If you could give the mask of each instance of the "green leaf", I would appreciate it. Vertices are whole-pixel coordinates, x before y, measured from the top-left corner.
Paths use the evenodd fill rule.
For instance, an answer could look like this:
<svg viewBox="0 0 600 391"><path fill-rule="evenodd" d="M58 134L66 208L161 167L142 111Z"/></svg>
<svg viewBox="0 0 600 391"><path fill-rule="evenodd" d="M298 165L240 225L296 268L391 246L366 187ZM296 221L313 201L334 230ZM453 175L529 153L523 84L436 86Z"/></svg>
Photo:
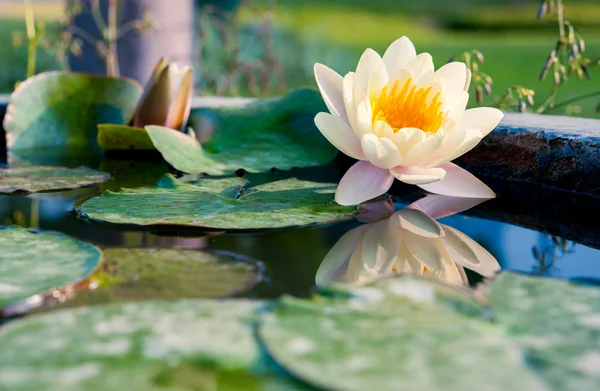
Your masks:
<svg viewBox="0 0 600 391"><path fill-rule="evenodd" d="M0 354L0 388L23 391L97 391L116 390L139 391L183 391L214 390L224 391L255 390L299 391L308 389L278 372L278 368L264 358L253 336L252 327L256 312L262 310L265 303L245 300L179 300L114 304L60 311L26 318L9 324L0 331L0 350L11 354Z"/></svg>
<svg viewBox="0 0 600 391"><path fill-rule="evenodd" d="M133 80L90 75L81 73L61 72L45 72L30 78L19 86L11 96L4 123L4 127L7 133L7 145L14 151L49 148L80 148L85 147L97 152L97 125L102 123L125 124L129 122L142 92L141 86Z"/></svg>
<svg viewBox="0 0 600 391"><path fill-rule="evenodd" d="M323 137L314 124L314 117L318 112L327 110L318 92L311 90L296 90L284 96L261 100L241 107L213 109L198 109L192 112L191 124L199 135L200 140L208 140L201 145L195 138L174 130L158 126L147 126L146 129L155 146L161 153L164 159L179 171L192 174L205 173L211 175L219 175L231 173L239 169L244 169L249 172L263 172L275 167L284 170L293 168L326 164L335 157L337 150Z"/></svg>
<svg viewBox="0 0 600 391"><path fill-rule="evenodd" d="M527 391L544 389L524 365L519 352L492 323L484 319L485 309L473 312L473 299L464 293L431 280L409 277L396 277L354 289L340 288L338 292L318 297L314 303L291 298L282 299L271 314L264 316L258 332L270 355L291 373L316 386L330 390L366 390L459 391L470 390L476 385L490 391L520 390Z"/></svg>
<svg viewBox="0 0 600 391"><path fill-rule="evenodd" d="M323 223L329 223L346 219L356 210L352 207L343 207L333 203L334 184L305 181L292 178L245 189L243 180L238 178L214 179L201 179L193 184L180 182L171 175L165 175L156 188L136 189L124 189L118 192L107 192L100 196L87 200L80 206L79 211L90 218L112 223L142 225L172 225L191 226L222 229L244 229L277 228Z"/></svg>
<svg viewBox="0 0 600 391"><path fill-rule="evenodd" d="M567 281L527 276L503 271L488 287L489 301L506 331L526 352L531 365L553 390L568 390L573 391L598 389L600 382L600 289L576 285Z"/></svg>
<svg viewBox="0 0 600 391"><path fill-rule="evenodd" d="M126 125L100 124L98 127L98 145L105 151L141 151L156 150L145 129Z"/></svg>
<svg viewBox="0 0 600 391"><path fill-rule="evenodd" d="M263 269L261 264L229 253L176 249L144 249L109 248L104 250L105 261L102 268L90 277L91 286L98 286L97 289L76 292L72 298L60 305L69 307L129 301L155 299L208 298L228 297L247 290L262 280Z"/></svg>
<svg viewBox="0 0 600 391"><path fill-rule="evenodd" d="M27 192L37 192L54 190L73 189L88 186L105 182L110 178L109 174L91 169L86 167L81 167L73 169L62 167L43 167L22 167L16 168L0 169L0 193Z"/></svg>
<svg viewBox="0 0 600 391"><path fill-rule="evenodd" d="M102 255L99 249L91 245L58 233L48 232L33 232L17 227L9 227L0 230L0 309L4 308L6 313L21 312L20 308L39 305L41 297L33 297L37 295L46 295L57 289L61 289L81 282L89 277L102 261ZM7 311L7 307L13 307Z"/></svg>

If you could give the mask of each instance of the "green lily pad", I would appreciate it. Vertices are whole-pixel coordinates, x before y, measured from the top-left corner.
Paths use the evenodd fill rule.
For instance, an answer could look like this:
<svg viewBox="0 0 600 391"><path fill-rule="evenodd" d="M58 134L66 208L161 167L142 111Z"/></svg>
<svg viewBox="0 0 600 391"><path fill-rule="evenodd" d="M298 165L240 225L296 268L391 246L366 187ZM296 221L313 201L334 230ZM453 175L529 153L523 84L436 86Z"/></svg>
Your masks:
<svg viewBox="0 0 600 391"><path fill-rule="evenodd" d="M0 193L27 192L37 192L55 190L73 189L88 186L105 182L109 180L110 176L109 174L91 169L86 167L80 167L73 169L62 167L48 167L44 166L38 167L23 167L3 169L0 168Z"/></svg>
<svg viewBox="0 0 600 391"><path fill-rule="evenodd" d="M332 222L347 219L356 209L352 207L343 207L333 203L333 196L335 185L300 180L293 178L249 188L244 187L246 182L239 178L213 179L201 179L191 184L181 182L167 174L158 184L156 188L136 189L124 189L118 192L107 192L102 195L85 201L79 208L80 213L90 218L112 223L140 225L172 225L191 226L222 229L245 229L278 228Z"/></svg>
<svg viewBox="0 0 600 391"><path fill-rule="evenodd" d="M532 368L539 373L552 390L589 390L598 389L600 382L600 289L576 285L567 281L526 276L503 271L488 289L489 301L506 331L526 352Z"/></svg>
<svg viewBox="0 0 600 391"><path fill-rule="evenodd" d="M57 390L86 391L122 390L135 391L180 391L217 390L221 391L262 390L294 391L308 389L278 372L278 368L264 358L253 336L252 325L257 312L263 308L265 303L245 300L179 300L114 304L58 311L28 318L9 324L0 331L0 351L12 354L0 354L0 389L26 391L53 391Z"/></svg>
<svg viewBox="0 0 600 391"><path fill-rule="evenodd" d="M102 266L90 279L90 285L96 289L76 292L74 296L59 305L71 307L128 301L155 299L210 298L228 297L249 289L263 279L263 268L261 264L229 253L177 249L123 248L109 248L104 250L105 261Z"/></svg>
<svg viewBox="0 0 600 391"><path fill-rule="evenodd" d="M32 232L19 227L9 227L0 230L0 312L12 313L21 312L20 307L33 307L40 303L42 298L35 295L45 295L56 289L63 289L81 282L86 279L92 274L102 261L102 253L95 247L58 233L48 232Z"/></svg>
<svg viewBox="0 0 600 391"><path fill-rule="evenodd" d="M125 124L130 121L142 92L141 86L133 80L111 78L80 73L62 72L45 72L30 78L19 86L11 96L4 123L4 127L7 133L7 143L9 148L15 151L50 148L62 148L66 149L87 147L97 152L97 125L102 123Z"/></svg>
<svg viewBox="0 0 600 391"><path fill-rule="evenodd" d="M318 92L311 90L295 90L284 96L261 100L241 107L216 109L207 108L191 111L191 125L199 135L199 140L208 139L201 144L194 137L160 126L147 126L148 135L165 160L178 170L187 173L194 174L203 173L211 175L229 174L239 169L244 169L249 172L261 172L276 168L284 170L293 168L326 164L336 156L337 150L323 137L314 124L314 116L326 108Z"/></svg>
<svg viewBox="0 0 600 391"><path fill-rule="evenodd" d="M482 317L485 309L473 313L473 298L431 280L406 277L397 277L354 289L343 288L348 294L319 297L313 303L291 298L282 299L271 314L264 316L259 329L259 335L270 355L291 373L316 386L330 390L363 390L462 391L472 389L475 384L489 391L522 390L543 390L543 387L524 365L520 353L494 325Z"/></svg>
<svg viewBox="0 0 600 391"><path fill-rule="evenodd" d="M100 124L98 127L98 144L104 151L141 151L156 150L153 143L145 129L126 125Z"/></svg>

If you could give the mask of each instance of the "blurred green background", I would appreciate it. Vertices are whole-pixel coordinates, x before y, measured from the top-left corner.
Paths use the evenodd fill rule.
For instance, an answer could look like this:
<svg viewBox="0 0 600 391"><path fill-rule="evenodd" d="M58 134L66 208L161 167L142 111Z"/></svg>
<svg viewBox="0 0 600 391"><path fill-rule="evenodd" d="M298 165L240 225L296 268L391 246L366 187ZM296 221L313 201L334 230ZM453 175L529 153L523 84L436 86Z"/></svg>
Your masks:
<svg viewBox="0 0 600 391"><path fill-rule="evenodd" d="M522 85L534 90L539 103L552 88L552 76L541 82L538 77L549 53L554 47L558 34L555 15L548 15L542 20L536 19L539 0L431 0L406 1L394 0L249 0L242 3L226 25L226 32L221 31L223 27L213 28L210 15L198 14L203 37L199 44L202 55L201 71L204 77L198 86L199 93L226 95L268 95L303 86L314 86L312 67L315 62L321 62L343 74L354 69L363 49L370 47L382 53L390 42L403 35L410 36L419 52L426 51L432 54L437 66L443 65L451 56L473 49L479 49L486 58L480 69L493 77L493 95L485 98L485 104L494 104L494 96L503 95L510 85ZM23 10L21 2L0 2L0 93L10 92L15 83L25 77L26 45L15 47L12 36L14 31L24 31ZM585 39L587 56L596 60L600 55L600 0L565 0L565 18L577 28ZM578 80L574 76L561 88L557 102L600 90L600 71L591 67L591 80ZM552 113L596 117L600 95L555 109ZM35 2L36 17L50 25L62 14L62 2ZM37 70L58 68L53 52L40 49ZM232 63L251 69L252 77L245 77L242 69L231 83ZM270 79L261 84L261 77ZM258 84L253 88L247 87L253 83Z"/></svg>

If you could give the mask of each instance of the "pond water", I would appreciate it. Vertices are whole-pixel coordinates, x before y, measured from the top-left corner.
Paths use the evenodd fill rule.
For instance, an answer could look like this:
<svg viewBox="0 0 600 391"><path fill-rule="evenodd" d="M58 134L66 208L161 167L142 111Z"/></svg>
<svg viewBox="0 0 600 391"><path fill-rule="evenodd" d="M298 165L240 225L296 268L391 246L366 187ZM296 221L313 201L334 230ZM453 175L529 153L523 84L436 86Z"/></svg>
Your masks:
<svg viewBox="0 0 600 391"><path fill-rule="evenodd" d="M165 170L165 166L148 163L106 159L95 167L111 172L113 179L104 185L68 191L27 195L0 195L0 225L15 225L46 230L59 231L76 238L103 247L121 246L132 247L157 247L225 250L258 260L264 264L267 279L243 296L271 298L286 294L305 296L314 291L316 272L336 242L347 232L362 224L354 220L330 225L249 232L227 232L152 228L144 229L95 222L80 216L75 210L77 202L98 194L107 189L115 190L122 186L152 186ZM484 247L497 261L502 269L553 277L575 279L593 283L600 280L600 250L515 225L462 214L441 218L440 223L457 229ZM341 174L338 165L330 165L317 169L298 170L269 174L274 177L297 176L308 179L337 181ZM408 203L400 200L420 198L419 194L403 194L396 204L397 210ZM479 280L478 274L466 271L471 283ZM487 203L486 202L467 211L469 215ZM486 215L485 211L474 215Z"/></svg>

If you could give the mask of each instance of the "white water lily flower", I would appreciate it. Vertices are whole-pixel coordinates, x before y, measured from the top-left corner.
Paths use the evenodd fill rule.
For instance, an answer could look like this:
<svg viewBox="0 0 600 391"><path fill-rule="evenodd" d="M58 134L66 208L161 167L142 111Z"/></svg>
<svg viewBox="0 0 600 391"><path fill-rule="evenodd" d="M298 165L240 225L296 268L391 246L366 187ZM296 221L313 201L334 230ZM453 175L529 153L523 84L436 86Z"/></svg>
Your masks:
<svg viewBox="0 0 600 391"><path fill-rule="evenodd" d="M449 226L438 223L435 219L451 215L470 208L485 200L480 199L447 197L436 195L430 195L395 213L390 203L378 202L374 208L378 211L369 210L362 216L381 218L387 210L387 216L382 220L359 226L345 233L328 253L317 271L315 279L318 286L324 286L336 282L360 284L397 273L408 273L430 276L451 284L460 285L468 285L464 268L470 269L486 277L491 277L501 269L497 260L479 244L463 233Z"/></svg>
<svg viewBox="0 0 600 391"><path fill-rule="evenodd" d="M193 91L193 69L189 66L180 66L175 63L168 63L162 57L157 64L145 88L133 118L133 126L142 128L148 125L158 125L178 130L183 130L187 123L190 114Z"/></svg>
<svg viewBox="0 0 600 391"><path fill-rule="evenodd" d="M383 194L390 188L395 178L405 183L417 185L432 193L461 197L489 198L495 195L488 187L468 172L450 162L473 148L498 125L504 114L496 108L482 107L465 110L469 96L470 73L463 62L451 62L435 71L431 55L427 53L417 55L414 45L407 37L401 37L390 45L382 57L371 49L367 49L361 57L355 72L348 73L343 77L323 64L315 64L314 68L316 81L330 113L317 113L315 124L326 138L344 154L359 160L345 175L340 182L336 194L336 201L342 205L355 205Z"/></svg>

